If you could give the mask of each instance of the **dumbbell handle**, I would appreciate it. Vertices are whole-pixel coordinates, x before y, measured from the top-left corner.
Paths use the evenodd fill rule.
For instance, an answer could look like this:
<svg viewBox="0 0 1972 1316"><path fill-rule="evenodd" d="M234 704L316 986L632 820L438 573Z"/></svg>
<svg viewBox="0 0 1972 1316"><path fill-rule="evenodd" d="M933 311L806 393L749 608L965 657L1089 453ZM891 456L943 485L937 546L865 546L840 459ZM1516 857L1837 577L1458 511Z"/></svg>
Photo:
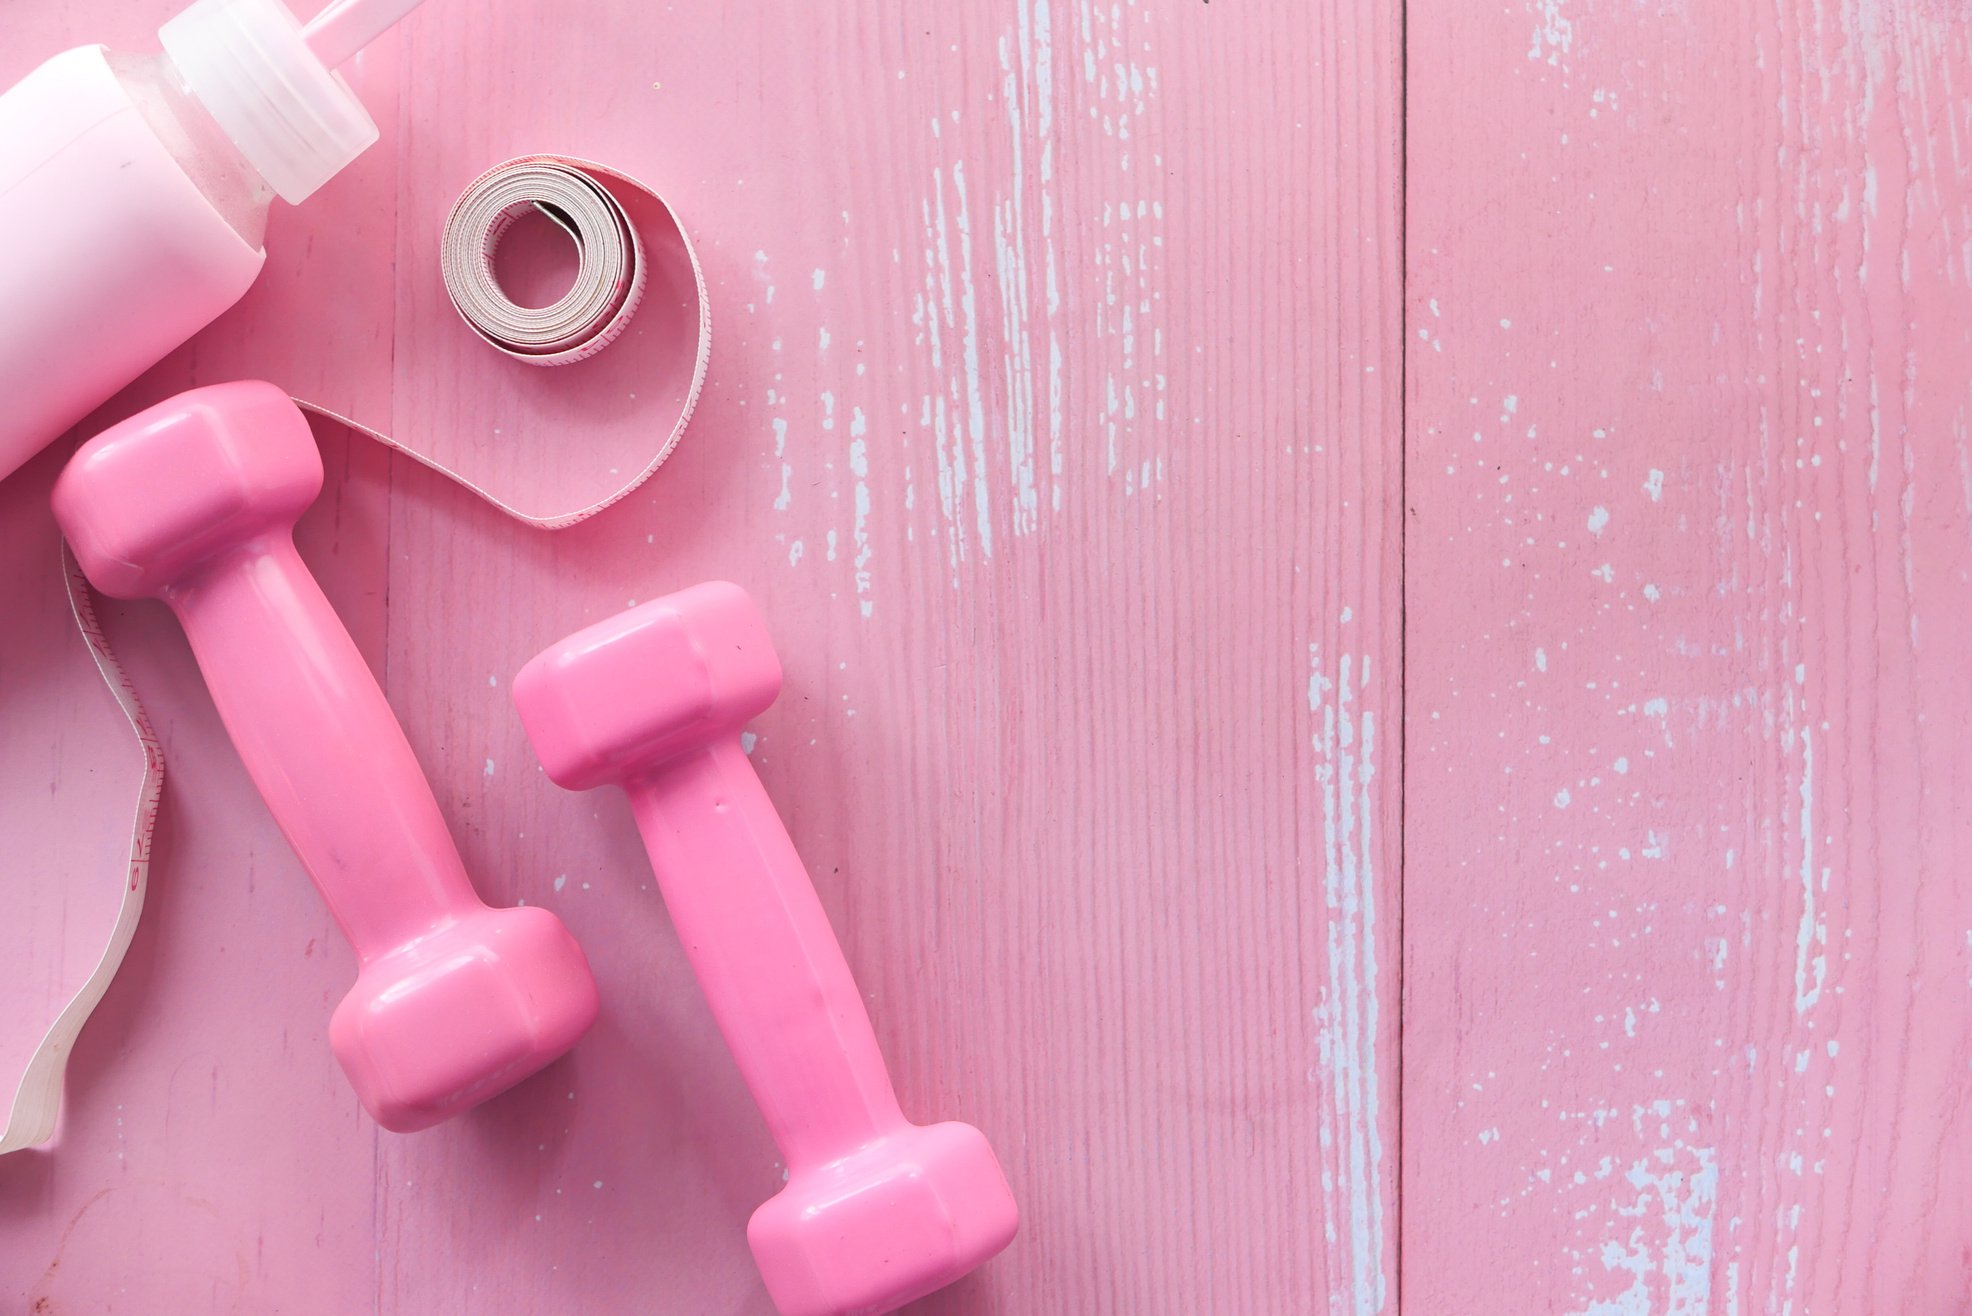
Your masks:
<svg viewBox="0 0 1972 1316"><path fill-rule="evenodd" d="M812 883L774 806L734 734L724 735L626 787L670 916L726 1041L792 1172L838 1158L905 1123L864 1004Z"/></svg>
<svg viewBox="0 0 1972 1316"><path fill-rule="evenodd" d="M372 673L283 527L241 544L208 561L164 596L181 621L219 713L260 792L348 938L365 961L404 945L479 903L420 766Z"/></svg>

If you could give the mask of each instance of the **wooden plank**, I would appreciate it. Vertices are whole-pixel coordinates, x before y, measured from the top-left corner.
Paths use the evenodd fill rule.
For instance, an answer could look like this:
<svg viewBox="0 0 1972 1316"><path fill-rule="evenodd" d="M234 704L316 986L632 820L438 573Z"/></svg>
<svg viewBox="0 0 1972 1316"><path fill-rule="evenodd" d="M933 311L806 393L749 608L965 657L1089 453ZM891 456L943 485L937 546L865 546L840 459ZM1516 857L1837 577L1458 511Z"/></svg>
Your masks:
<svg viewBox="0 0 1972 1316"><path fill-rule="evenodd" d="M1546 0L1501 6L1419 5L1408 22L1409 541L1404 1293L1417 1312L1728 1313L1943 1312L1962 1308L1972 1210L1968 998L1972 826L1959 788L1972 762L1958 722L1968 689L1968 376L1972 374L1972 28L1949 6L1786 1L1691 7Z"/></svg>
<svg viewBox="0 0 1972 1316"><path fill-rule="evenodd" d="M539 777L507 701L511 673L547 641L625 604L716 574L745 582L773 619L789 683L753 753L823 891L911 1114L972 1119L999 1147L1027 1216L1012 1250L925 1310L1156 1313L1395 1310L1399 31L1394 0L1334 9L982 0L909 14L873 5L591 5L582 12L521 0L447 24L444 0L356 70L385 127L386 151L278 225L272 282L146 387L263 373L419 440L452 443L499 475L572 488L633 432L618 399L600 399L597 423L535 445L494 442L502 361L464 340L435 280L433 234L458 187L501 156L548 147L609 160L661 186L701 242L715 301L715 367L692 434L653 484L592 524L550 536L520 528L414 467L330 435L337 501L310 515L303 547L379 668L486 896L554 907L588 946L608 1002L595 1034L544 1076L455 1124L407 1139L379 1135L360 1117L319 1033L350 974L348 955L239 771L168 618L131 608L113 620L161 714L175 771L151 919L92 1039L64 1138L51 1157L0 1162L0 1280L54 1309L471 1311L767 1311L742 1229L781 1171L678 953L620 801L560 794ZM89 33L100 3L47 21L49 48Z"/></svg>
<svg viewBox="0 0 1972 1316"><path fill-rule="evenodd" d="M591 949L610 1005L568 1073L476 1121L384 1149L384 1306L427 1312L603 1307L658 1292L682 1310L764 1310L741 1229L781 1170L684 970L620 801L544 790L507 706L506 679L541 643L626 604L713 575L744 582L773 619L788 689L759 726L754 756L822 887L912 1114L976 1120L1004 1154L1028 1221L1011 1252L930 1310L1195 1312L1389 1309L1393 1030L1395 742L1395 606L1395 25L1388 7L1319 15L1022 2L894 15L874 7L686 6L656 30L619 8L622 41L558 36L511 10L464 44L425 28L410 60L444 75L406 90L406 123L437 125L450 98L488 107L469 127L421 138L426 167L404 175L398 422L484 434L500 422L404 348L450 329L424 243L459 179L497 157L547 141L618 163L664 188L700 238L715 301L714 372L691 436L653 485L593 524L552 538L528 537L431 482L400 485L393 523L392 617L391 684L492 890L557 908ZM505 99L500 53L526 47L562 100ZM476 1182L471 1198L397 1186Z"/></svg>

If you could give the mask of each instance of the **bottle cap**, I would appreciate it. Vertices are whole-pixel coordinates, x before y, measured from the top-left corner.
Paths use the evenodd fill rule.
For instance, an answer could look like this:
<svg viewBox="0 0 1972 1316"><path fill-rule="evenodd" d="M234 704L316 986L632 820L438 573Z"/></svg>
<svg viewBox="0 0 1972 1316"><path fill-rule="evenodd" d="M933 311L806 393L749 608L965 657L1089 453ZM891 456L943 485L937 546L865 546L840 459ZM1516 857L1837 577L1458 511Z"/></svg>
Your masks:
<svg viewBox="0 0 1972 1316"><path fill-rule="evenodd" d="M284 201L303 201L379 138L378 128L347 83L312 50L296 17L278 0L197 0L159 29L160 43L187 85L248 162Z"/></svg>

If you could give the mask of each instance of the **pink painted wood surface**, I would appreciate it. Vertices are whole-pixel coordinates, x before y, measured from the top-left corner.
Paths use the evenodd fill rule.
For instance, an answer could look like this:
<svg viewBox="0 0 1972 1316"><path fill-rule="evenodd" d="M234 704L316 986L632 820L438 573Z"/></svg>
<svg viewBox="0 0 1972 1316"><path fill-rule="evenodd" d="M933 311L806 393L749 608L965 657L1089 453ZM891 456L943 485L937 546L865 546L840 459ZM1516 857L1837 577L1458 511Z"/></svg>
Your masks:
<svg viewBox="0 0 1972 1316"><path fill-rule="evenodd" d="M79 1060L60 1144L0 1163L0 1293L47 1310L764 1311L740 1229L780 1170L677 953L620 800L560 795L538 779L504 685L542 643L620 606L715 573L743 581L774 616L790 679L753 752L821 885L911 1112L974 1119L998 1143L1028 1214L1012 1251L928 1311L1392 1312L1398 1303L1398 821L1403 827L1402 1296L1420 1313L1951 1313L1966 1303L1972 906L1960 796L1972 483L1972 29L1952 7L1920 3L1647 8L1583 0L1412 7L1402 88L1396 7L957 4L903 19L870 6L599 6L578 25L527 0L461 37L427 13L357 70L387 140L308 210L279 216L269 276L244 307L117 404L249 372L544 485L596 475L599 449L505 444L497 362L467 347L436 284L430 236L457 186L498 157L543 146L600 156L661 185L701 241L715 300L715 367L695 431L656 482L595 523L550 537L523 530L411 465L330 431L331 492L303 525L303 548L384 678L489 897L552 905L590 946L609 1002L596 1034L551 1073L453 1127L399 1140L364 1123L320 1036L350 960L238 769L169 619L134 607L109 618L165 734L173 768L151 913ZM106 835L124 811L118 724L63 628L43 499L52 457L0 491L6 550L52 565L8 574L0 818L14 838L0 951L37 1001L86 964ZM0 4L0 79L86 32L139 44L164 6ZM1398 561L1398 381L1406 380L1407 562ZM1405 284L1398 300L1399 141L1408 164Z"/></svg>
<svg viewBox="0 0 1972 1316"><path fill-rule="evenodd" d="M412 1138L380 1134L360 1113L322 1037L352 959L231 755L182 640L160 608L113 608L107 621L165 737L171 770L149 911L123 974L80 1043L59 1142L0 1162L0 1305L56 1312L766 1312L742 1228L781 1170L688 974L620 799L561 794L536 771L508 702L507 680L543 644L627 604L715 574L745 583L772 618L789 680L752 753L823 892L911 1115L971 1119L996 1143L1025 1211L1014 1247L924 1311L1192 1313L1394 1309L1396 1237L1400 34L1395 3L1247 7L987 0L900 12L880 5L431 3L352 74L385 129L383 145L301 210L276 214L267 276L242 306L105 413L191 383L253 375L548 487L597 462L583 431L503 444L502 361L466 338L438 286L433 235L457 188L500 157L545 148L602 158L660 186L700 242L714 301L714 367L692 433L653 483L594 522L552 535L525 529L369 442L325 429L331 487L301 526L302 549L385 682L487 898L552 906L587 945L606 998L601 1022L566 1062L460 1122ZM44 502L53 457L5 489L7 547L46 541L48 569L7 571L1 766L38 849L0 875L23 928L86 916L103 843L83 818L120 815L114 712L78 672L46 670L64 645ZM0 0L0 82L85 37L141 46L168 4ZM77 959L9 929L6 953L40 955L38 999Z"/></svg>
<svg viewBox="0 0 1972 1316"><path fill-rule="evenodd" d="M1503 5L1421 4L1408 14L1408 406L1403 1284L1406 1308L1421 1313L1960 1313L1972 1296L1972 815L1965 809L1972 635L1972 27L1962 5L1795 2L1677 6L1544 0Z"/></svg>

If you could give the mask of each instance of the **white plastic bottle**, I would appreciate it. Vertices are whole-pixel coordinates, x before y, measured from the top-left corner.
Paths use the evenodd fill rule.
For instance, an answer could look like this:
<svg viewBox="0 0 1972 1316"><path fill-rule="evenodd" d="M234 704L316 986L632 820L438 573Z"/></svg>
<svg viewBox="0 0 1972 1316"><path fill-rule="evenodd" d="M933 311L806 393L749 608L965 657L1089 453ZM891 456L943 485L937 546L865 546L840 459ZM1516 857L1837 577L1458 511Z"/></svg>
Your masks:
<svg viewBox="0 0 1972 1316"><path fill-rule="evenodd" d="M419 0L336 0L305 28L278 0L199 0L159 29L160 53L132 56L89 45L54 56L0 96L0 479L238 301L262 268L266 215L274 197L300 203L378 138L377 127L334 68L408 11Z"/></svg>

